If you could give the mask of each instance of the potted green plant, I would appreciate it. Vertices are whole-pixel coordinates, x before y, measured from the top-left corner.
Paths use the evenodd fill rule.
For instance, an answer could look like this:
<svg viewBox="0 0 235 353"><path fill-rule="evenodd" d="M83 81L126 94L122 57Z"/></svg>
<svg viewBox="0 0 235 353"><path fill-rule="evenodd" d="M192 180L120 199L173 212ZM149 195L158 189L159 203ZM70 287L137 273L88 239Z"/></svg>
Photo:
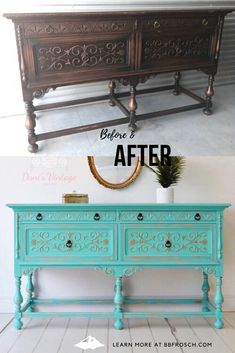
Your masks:
<svg viewBox="0 0 235 353"><path fill-rule="evenodd" d="M157 203L174 203L174 190L173 186L177 184L181 177L185 164L185 158L181 156L171 156L166 158L161 161L158 157L155 158L155 162L156 166L154 168L146 164L144 165L155 174L156 180L161 186L161 188L157 188Z"/></svg>

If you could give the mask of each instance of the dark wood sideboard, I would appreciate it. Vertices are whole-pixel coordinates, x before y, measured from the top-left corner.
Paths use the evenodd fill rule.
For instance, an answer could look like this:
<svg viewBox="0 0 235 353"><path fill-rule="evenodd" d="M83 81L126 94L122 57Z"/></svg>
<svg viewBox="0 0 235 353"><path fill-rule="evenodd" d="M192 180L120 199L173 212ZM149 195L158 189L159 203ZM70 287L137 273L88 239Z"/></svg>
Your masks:
<svg viewBox="0 0 235 353"><path fill-rule="evenodd" d="M91 13L43 13L5 14L4 16L14 21L23 94L26 110L26 126L28 130L29 152L36 152L38 148L37 142L42 140L96 129L126 123L132 131L136 129L136 121L199 108L203 108L203 112L207 115L211 114L214 75L216 74L223 28L224 17L231 10L211 10L140 11ZM126 117L66 129L36 134L36 112L53 108L68 106L103 100L109 100L110 105L117 105ZM109 94L101 96L49 104L34 104L34 98L40 98L51 89L61 86L100 81L109 80ZM195 99L196 103L185 106L136 115L137 107L136 95L172 89L175 95L183 93ZM201 98L180 85L180 71L198 69L208 75L208 85L205 92L205 99ZM174 72L174 84L161 87L136 90L137 85L146 81L151 75ZM115 90L117 81L130 87L130 92L117 93ZM128 109L119 99L129 96Z"/></svg>

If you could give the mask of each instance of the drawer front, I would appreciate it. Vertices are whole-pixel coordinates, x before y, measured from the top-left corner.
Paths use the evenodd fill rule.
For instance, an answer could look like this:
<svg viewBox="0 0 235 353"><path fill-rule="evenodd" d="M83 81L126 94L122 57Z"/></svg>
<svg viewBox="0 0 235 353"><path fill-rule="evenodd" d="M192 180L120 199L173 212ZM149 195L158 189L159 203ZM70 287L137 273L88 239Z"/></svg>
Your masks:
<svg viewBox="0 0 235 353"><path fill-rule="evenodd" d="M195 28L198 33L204 33L214 31L218 23L218 15L214 15L206 13L200 14L185 14L187 13L181 14L165 15L160 13L141 20L139 28L142 32L155 33L160 36L161 35L178 32L179 33L189 33L187 32L195 33Z"/></svg>
<svg viewBox="0 0 235 353"><path fill-rule="evenodd" d="M111 261L115 260L117 255L116 246L116 228L111 225L110 226L102 224L95 226L94 224L86 225L85 224L78 227L62 224L50 225L45 226L31 225L32 226L23 225L21 229L20 240L20 258L25 261L33 261L40 262L40 261L49 263L55 261L63 264L64 258L67 261L77 261L81 264L85 262L89 262L94 261L98 262Z"/></svg>
<svg viewBox="0 0 235 353"><path fill-rule="evenodd" d="M26 38L39 37L52 37L58 35L65 35L69 34L76 35L80 35L110 33L124 33L131 32L133 29L134 20L126 19L114 18L113 20L97 19L92 20L88 19L79 19L79 18L75 21L64 21L60 22L56 21L51 21L46 23L38 22L30 23L25 23L23 27L24 35Z"/></svg>
<svg viewBox="0 0 235 353"><path fill-rule="evenodd" d="M202 211L198 210L192 211L162 211L141 210L137 211L121 211L119 217L120 221L124 222L128 221L141 223L148 222L168 222L166 223L173 222L188 222L192 223L193 222L197 223L202 222L215 222L217 218L216 212L212 211Z"/></svg>
<svg viewBox="0 0 235 353"><path fill-rule="evenodd" d="M189 224L181 225L173 224L168 226L164 225L145 225L138 226L132 225L123 225L122 228L123 238L122 249L122 261L135 261L143 263L148 262L160 263L165 264L169 263L180 264L189 264L197 262L215 263L216 257L215 245L216 241L216 235L214 225L187 225Z"/></svg>
<svg viewBox="0 0 235 353"><path fill-rule="evenodd" d="M37 212L19 212L18 217L20 222L30 222L30 223L34 222L38 223L53 222L93 222L97 223L102 222L111 222L116 220L116 211L99 211L98 209L93 211L84 211L54 212L50 211L44 212L45 211L40 212L40 206Z"/></svg>

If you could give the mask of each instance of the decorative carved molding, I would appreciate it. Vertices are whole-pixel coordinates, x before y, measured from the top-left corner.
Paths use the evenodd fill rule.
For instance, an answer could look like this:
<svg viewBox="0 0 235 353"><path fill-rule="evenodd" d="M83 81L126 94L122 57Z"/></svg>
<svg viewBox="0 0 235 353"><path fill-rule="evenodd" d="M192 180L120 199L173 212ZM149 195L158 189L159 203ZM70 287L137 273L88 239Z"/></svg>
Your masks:
<svg viewBox="0 0 235 353"><path fill-rule="evenodd" d="M132 85L130 86L136 86L140 83L144 83L149 79L152 77L156 76L157 75L149 74L144 74L146 75L141 75L134 77L124 77L116 79L118 81L123 85L126 86Z"/></svg>
<svg viewBox="0 0 235 353"><path fill-rule="evenodd" d="M156 38L150 39L151 38L144 39L142 43L143 47L143 59L142 63L145 64L156 61L160 60L166 57L208 57L209 53L210 35L198 35L190 39L186 38L173 37L169 39L165 38L160 39Z"/></svg>
<svg viewBox="0 0 235 353"><path fill-rule="evenodd" d="M99 266L94 268L96 269L94 270L102 271L106 274L111 276L115 276L115 268L111 267Z"/></svg>
<svg viewBox="0 0 235 353"><path fill-rule="evenodd" d="M211 266L212 267L207 266L209 267L205 267L201 268L204 270L202 271L209 275L215 275L217 277L222 277L223 275L223 269L219 266L213 266L215 267Z"/></svg>
<svg viewBox="0 0 235 353"><path fill-rule="evenodd" d="M157 212L143 212L144 220L149 221L194 221L194 217L196 213L196 211L184 212L180 212L176 211L172 212L159 211ZM135 221L137 218L137 212L133 212L129 211L130 212L121 212L120 217L121 221ZM204 212L202 211L201 213L200 211L201 221L216 221L216 212L211 211L213 212L208 211Z"/></svg>
<svg viewBox="0 0 235 353"><path fill-rule="evenodd" d="M144 269L137 266L126 267L122 267L120 266L116 267L110 266L112 267L98 266L100 267L96 267L95 270L100 270L104 272L105 274L116 277L120 277L124 276L128 277L132 275L137 271L142 269Z"/></svg>
<svg viewBox="0 0 235 353"><path fill-rule="evenodd" d="M18 26L17 24L16 31L17 38L19 51L20 64L21 78L23 82L26 82L27 80L25 64L24 59L23 49L22 34L22 30L19 24Z"/></svg>
<svg viewBox="0 0 235 353"><path fill-rule="evenodd" d="M70 45L66 44L60 45L37 47L36 51L36 55L38 63L38 69L42 72L54 72L67 70L77 68L85 68L108 65L110 66L115 65L122 65L127 64L127 40L112 40L110 41L105 41L93 43L91 42L82 42L78 44Z"/></svg>
<svg viewBox="0 0 235 353"><path fill-rule="evenodd" d="M57 87L47 87L49 88L44 88L35 90L33 93L33 98L41 98L52 89L53 90L57 89L55 88Z"/></svg>
<svg viewBox="0 0 235 353"><path fill-rule="evenodd" d="M94 221L94 216L97 211L98 210L93 210L95 211L85 211L58 212L47 212L43 213L43 217L42 221ZM37 212L19 212L19 219L22 221L36 221ZM112 211L99 211L100 219L100 220L105 221L112 221L116 219L116 213Z"/></svg>
<svg viewBox="0 0 235 353"><path fill-rule="evenodd" d="M81 21L76 22L65 22L61 23L53 22L48 24L44 23L33 23L25 24L24 28L24 32L26 36L37 35L50 35L57 34L78 33L103 33L118 32L116 33L124 32L132 30L133 24L129 21L122 21L124 20L116 21L98 21L94 22L88 21Z"/></svg>
<svg viewBox="0 0 235 353"><path fill-rule="evenodd" d="M34 273L38 268L37 267L33 267L27 268L27 267L25 268L21 268L21 275L30 275Z"/></svg>

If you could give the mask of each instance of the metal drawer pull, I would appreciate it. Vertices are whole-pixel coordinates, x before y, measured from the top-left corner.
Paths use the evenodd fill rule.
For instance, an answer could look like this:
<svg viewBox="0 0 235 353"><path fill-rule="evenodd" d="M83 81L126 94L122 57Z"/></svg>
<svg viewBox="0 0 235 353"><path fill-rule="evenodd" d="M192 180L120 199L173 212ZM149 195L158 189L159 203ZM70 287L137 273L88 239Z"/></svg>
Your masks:
<svg viewBox="0 0 235 353"><path fill-rule="evenodd" d="M158 20L155 20L153 24L154 29L159 29L161 25Z"/></svg>
<svg viewBox="0 0 235 353"><path fill-rule="evenodd" d="M72 241L71 240L67 240L66 245L67 248L71 248L72 246Z"/></svg>
<svg viewBox="0 0 235 353"><path fill-rule="evenodd" d="M137 215L137 219L140 221L144 220L142 219L144 218L142 213L140 213Z"/></svg>
<svg viewBox="0 0 235 353"><path fill-rule="evenodd" d="M38 213L36 217L37 220L40 221L44 218L43 217L41 213Z"/></svg>
<svg viewBox="0 0 235 353"><path fill-rule="evenodd" d="M95 213L94 218L94 220L98 221L99 219L100 221L100 217L99 213Z"/></svg>
<svg viewBox="0 0 235 353"><path fill-rule="evenodd" d="M165 247L168 248L170 248L172 245L171 241L169 240L168 239L165 243Z"/></svg>
<svg viewBox="0 0 235 353"><path fill-rule="evenodd" d="M202 25L207 26L208 24L208 20L204 18L202 21Z"/></svg>
<svg viewBox="0 0 235 353"><path fill-rule="evenodd" d="M201 219L201 215L198 213L196 213L194 217L195 220L198 221Z"/></svg>

